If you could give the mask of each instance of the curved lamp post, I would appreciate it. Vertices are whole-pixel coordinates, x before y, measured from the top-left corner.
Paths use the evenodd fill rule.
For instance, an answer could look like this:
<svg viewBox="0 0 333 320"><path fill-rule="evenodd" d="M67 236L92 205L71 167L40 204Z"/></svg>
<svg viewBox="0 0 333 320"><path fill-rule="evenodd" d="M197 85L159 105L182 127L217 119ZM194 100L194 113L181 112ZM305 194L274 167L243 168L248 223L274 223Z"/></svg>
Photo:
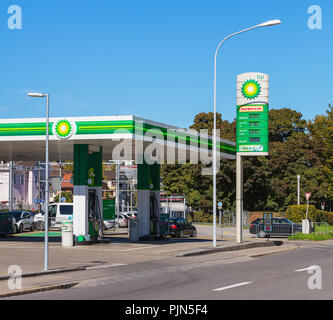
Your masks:
<svg viewBox="0 0 333 320"><path fill-rule="evenodd" d="M276 25L281 24L281 20L271 20L260 24L240 31L229 35L221 42L217 48L215 55L214 66L214 117L213 150L213 246L216 247L216 207L217 203L216 194L216 177L217 173L216 162L217 162L216 157L216 149L217 145L216 144L217 140L216 133L216 124L217 120L216 113L216 82L217 56L220 48L225 41L230 38L236 35L258 28L272 26Z"/></svg>

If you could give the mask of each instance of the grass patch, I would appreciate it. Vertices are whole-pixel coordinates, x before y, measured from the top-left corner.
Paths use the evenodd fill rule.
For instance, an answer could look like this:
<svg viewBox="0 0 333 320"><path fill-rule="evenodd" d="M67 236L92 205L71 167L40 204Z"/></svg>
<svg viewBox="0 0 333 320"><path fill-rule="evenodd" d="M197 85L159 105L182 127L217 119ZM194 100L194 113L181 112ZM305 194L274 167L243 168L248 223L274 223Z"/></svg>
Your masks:
<svg viewBox="0 0 333 320"><path fill-rule="evenodd" d="M288 237L288 240L300 240L317 241L321 241L333 239L333 232L325 233L316 232L314 233L308 234L298 233L294 235Z"/></svg>

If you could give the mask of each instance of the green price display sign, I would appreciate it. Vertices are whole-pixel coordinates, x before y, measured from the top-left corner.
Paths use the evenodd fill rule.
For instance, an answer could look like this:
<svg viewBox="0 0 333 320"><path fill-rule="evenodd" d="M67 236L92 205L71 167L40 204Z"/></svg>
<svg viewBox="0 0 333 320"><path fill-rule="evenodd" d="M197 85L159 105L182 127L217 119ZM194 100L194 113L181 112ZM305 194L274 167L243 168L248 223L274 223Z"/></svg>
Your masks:
<svg viewBox="0 0 333 320"><path fill-rule="evenodd" d="M237 152L243 155L267 155L269 150L268 147L268 123L269 101L269 79L268 75L260 73L246 73L238 76L237 81Z"/></svg>
<svg viewBox="0 0 333 320"><path fill-rule="evenodd" d="M272 213L264 213L263 216L263 229L265 233L272 233L273 229L273 217Z"/></svg>

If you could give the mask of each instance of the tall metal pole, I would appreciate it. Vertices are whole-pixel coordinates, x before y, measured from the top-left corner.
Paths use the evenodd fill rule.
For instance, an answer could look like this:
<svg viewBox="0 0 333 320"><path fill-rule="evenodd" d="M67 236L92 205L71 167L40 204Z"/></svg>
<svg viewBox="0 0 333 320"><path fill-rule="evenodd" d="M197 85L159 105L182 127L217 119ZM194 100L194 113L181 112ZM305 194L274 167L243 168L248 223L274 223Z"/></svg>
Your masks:
<svg viewBox="0 0 333 320"><path fill-rule="evenodd" d="M120 214L119 213L120 209L119 196L119 161L117 161L116 166L116 215ZM119 217L118 215L117 221L118 225L119 223Z"/></svg>
<svg viewBox="0 0 333 320"><path fill-rule="evenodd" d="M213 247L217 247L216 237L217 239L216 217L217 203L216 186L217 164L217 158L216 160L217 154L217 123L216 108L217 100L216 96L217 80L217 56L220 48L225 41L230 38L238 34L251 30L260 26L260 25L252 27L232 34L226 37L219 45L215 53L214 62L214 118L213 141Z"/></svg>
<svg viewBox="0 0 333 320"><path fill-rule="evenodd" d="M46 171L45 169L46 174L45 181L46 181L45 192L45 237L44 258L44 269L48 271L48 240L49 218L49 214L48 210L49 206L49 94L46 94L47 105L46 110L46 158L45 165Z"/></svg>
<svg viewBox="0 0 333 320"><path fill-rule="evenodd" d="M10 212L13 211L13 198L12 194L13 188L13 161L10 161L9 164L9 210Z"/></svg>
<svg viewBox="0 0 333 320"><path fill-rule="evenodd" d="M48 213L49 205L49 102L50 98L48 93L28 93L29 98L30 97L35 97L42 98L46 97L46 138L45 161L45 199L44 203L45 207L45 224L44 257L44 268L46 272L48 269L48 240L49 218L49 211Z"/></svg>
<svg viewBox="0 0 333 320"><path fill-rule="evenodd" d="M243 241L242 228L243 230L243 160L241 155L237 154L236 157L236 242L240 245Z"/></svg>
<svg viewBox="0 0 333 320"><path fill-rule="evenodd" d="M297 181L298 179L297 186L297 205L300 205L300 180L301 176L299 175L297 175Z"/></svg>
<svg viewBox="0 0 333 320"><path fill-rule="evenodd" d="M217 140L216 135L216 85L217 79L216 75L217 65L217 58L218 52L223 43L228 39L234 36L257 28L271 26L281 24L281 20L271 20L261 24L248 28L232 34L228 36L221 42L217 48L215 55L214 62L214 119L213 142L213 246L216 247L216 209L217 205L216 200L216 178L217 170L216 166L217 162L216 156L217 154L216 150L217 146L216 144Z"/></svg>

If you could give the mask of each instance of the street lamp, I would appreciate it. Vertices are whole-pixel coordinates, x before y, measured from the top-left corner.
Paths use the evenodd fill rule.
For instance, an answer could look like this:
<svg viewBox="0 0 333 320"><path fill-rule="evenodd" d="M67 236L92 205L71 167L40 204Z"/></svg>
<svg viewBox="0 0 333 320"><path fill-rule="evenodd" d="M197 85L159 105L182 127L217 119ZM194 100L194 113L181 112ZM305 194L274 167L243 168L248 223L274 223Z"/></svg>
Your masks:
<svg viewBox="0 0 333 320"><path fill-rule="evenodd" d="M44 252L44 268L46 272L48 269L48 239L49 217L48 213L49 201L49 94L47 93L28 93L28 96L31 97L43 98L46 97L46 144L45 169L46 167L45 174L45 184L46 182L45 191L45 231Z"/></svg>
<svg viewBox="0 0 333 320"><path fill-rule="evenodd" d="M268 21L249 28L240 31L229 35L221 42L217 48L215 55L214 64L214 122L213 145L213 246L216 247L216 207L217 203L216 192L216 177L217 173L216 162L217 162L216 157L216 149L217 145L216 144L217 140L216 133L216 124L217 120L216 111L216 85L217 79L216 75L217 65L217 55L222 44L228 39L234 36L251 30L256 28L265 27L281 24L281 20L270 20Z"/></svg>

